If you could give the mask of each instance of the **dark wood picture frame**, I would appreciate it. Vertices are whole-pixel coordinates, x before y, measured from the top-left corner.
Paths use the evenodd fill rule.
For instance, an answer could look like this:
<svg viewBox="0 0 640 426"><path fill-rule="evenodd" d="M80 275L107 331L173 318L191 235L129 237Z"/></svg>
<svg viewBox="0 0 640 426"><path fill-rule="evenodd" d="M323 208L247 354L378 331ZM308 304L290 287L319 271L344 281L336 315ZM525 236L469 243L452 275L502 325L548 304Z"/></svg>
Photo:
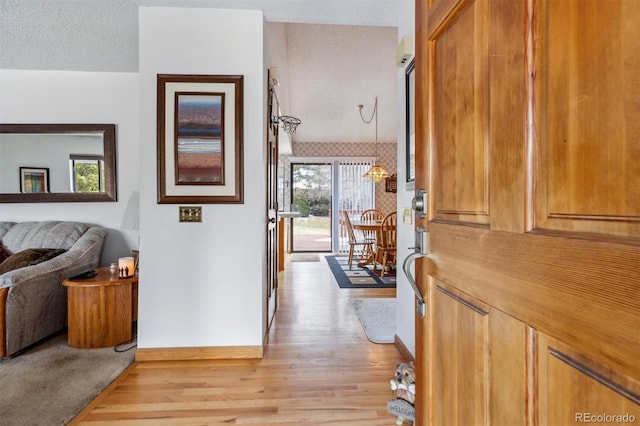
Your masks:
<svg viewBox="0 0 640 426"><path fill-rule="evenodd" d="M157 140L158 204L200 203L204 204L227 203L244 203L243 192L243 166L244 162L243 141L243 75L192 75L158 74L157 79ZM204 166L197 170L191 169L192 176L184 177L184 165L178 161L180 156L179 146L184 147L187 139L195 136L206 148L196 142L198 152L197 157L221 160L220 166ZM200 98L203 107L192 115L185 106L187 97L192 100ZM193 126L184 124L185 120L191 120L194 116L205 117ZM177 117L180 111L182 120Z"/></svg>
<svg viewBox="0 0 640 426"><path fill-rule="evenodd" d="M49 168L37 167L19 167L20 179L20 193L50 193L49 176Z"/></svg>
<svg viewBox="0 0 640 426"><path fill-rule="evenodd" d="M0 193L0 203L37 203L60 202L117 202L116 137L116 124L80 124L76 123L68 124L57 123L53 124L9 124L1 123L0 128L0 133L5 134L67 135L91 133L101 135L103 140L104 170L105 185L104 192L96 193L57 192L35 193Z"/></svg>
<svg viewBox="0 0 640 426"><path fill-rule="evenodd" d="M406 170L406 182L415 182L415 72L415 58L413 58L405 69L405 85L406 117L406 148L405 152L406 160L405 164Z"/></svg>

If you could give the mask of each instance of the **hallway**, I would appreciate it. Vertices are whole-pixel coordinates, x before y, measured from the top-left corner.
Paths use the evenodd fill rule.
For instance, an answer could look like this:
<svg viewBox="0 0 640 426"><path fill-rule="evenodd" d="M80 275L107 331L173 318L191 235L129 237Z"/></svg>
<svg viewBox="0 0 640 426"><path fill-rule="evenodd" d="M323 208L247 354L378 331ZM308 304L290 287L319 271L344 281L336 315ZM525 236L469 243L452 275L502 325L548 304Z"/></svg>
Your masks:
<svg viewBox="0 0 640 426"><path fill-rule="evenodd" d="M270 340L262 360L227 360L135 363L70 424L180 425L241 424L273 425L277 424L394 425L394 417L386 412L386 404L391 395L389 381L401 357L393 344L379 345L368 341L349 300L360 297L394 297L396 289L339 289L323 257L319 262L290 262L280 277L280 306L269 336Z"/></svg>

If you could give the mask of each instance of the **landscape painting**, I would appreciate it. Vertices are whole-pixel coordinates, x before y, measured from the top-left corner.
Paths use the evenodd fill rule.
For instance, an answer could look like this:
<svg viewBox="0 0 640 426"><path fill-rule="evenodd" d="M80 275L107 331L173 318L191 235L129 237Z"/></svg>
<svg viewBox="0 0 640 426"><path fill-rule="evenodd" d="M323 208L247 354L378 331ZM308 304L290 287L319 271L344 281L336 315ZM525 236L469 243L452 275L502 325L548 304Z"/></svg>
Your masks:
<svg viewBox="0 0 640 426"><path fill-rule="evenodd" d="M175 129L176 133L175 142L176 161L175 180L176 185L224 185L224 93L178 93L176 95L176 120Z"/></svg>

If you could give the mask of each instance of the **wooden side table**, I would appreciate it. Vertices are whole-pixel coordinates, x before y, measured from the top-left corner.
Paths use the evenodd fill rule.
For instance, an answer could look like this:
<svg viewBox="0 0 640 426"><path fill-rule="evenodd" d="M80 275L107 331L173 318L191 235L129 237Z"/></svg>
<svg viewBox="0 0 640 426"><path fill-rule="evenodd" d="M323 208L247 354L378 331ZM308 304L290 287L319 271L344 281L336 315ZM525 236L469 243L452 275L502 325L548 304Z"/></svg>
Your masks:
<svg viewBox="0 0 640 426"><path fill-rule="evenodd" d="M132 293L137 289L138 277L118 278L117 274L111 274L108 267L96 268L97 275L87 279L66 279L62 283L68 289L68 346L80 348L94 348L109 347L130 341L132 336L132 322L134 318L134 308L133 303L137 296Z"/></svg>

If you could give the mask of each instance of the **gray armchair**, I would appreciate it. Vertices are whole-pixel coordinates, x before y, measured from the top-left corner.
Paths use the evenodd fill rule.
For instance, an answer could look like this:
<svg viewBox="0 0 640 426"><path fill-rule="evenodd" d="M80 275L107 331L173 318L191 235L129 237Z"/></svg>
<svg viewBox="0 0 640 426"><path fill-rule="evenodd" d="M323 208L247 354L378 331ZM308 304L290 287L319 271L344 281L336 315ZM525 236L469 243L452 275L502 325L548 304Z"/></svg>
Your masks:
<svg viewBox="0 0 640 426"><path fill-rule="evenodd" d="M66 327L67 304L65 287L60 284L64 279L84 271L98 266L104 240L107 232L105 228L77 222L45 221L16 223L12 222L0 222L0 241L3 247L11 253L19 253L26 249L41 248L62 249L67 250L59 255L43 262L5 272L0 277L0 357L10 356L32 344Z"/></svg>

